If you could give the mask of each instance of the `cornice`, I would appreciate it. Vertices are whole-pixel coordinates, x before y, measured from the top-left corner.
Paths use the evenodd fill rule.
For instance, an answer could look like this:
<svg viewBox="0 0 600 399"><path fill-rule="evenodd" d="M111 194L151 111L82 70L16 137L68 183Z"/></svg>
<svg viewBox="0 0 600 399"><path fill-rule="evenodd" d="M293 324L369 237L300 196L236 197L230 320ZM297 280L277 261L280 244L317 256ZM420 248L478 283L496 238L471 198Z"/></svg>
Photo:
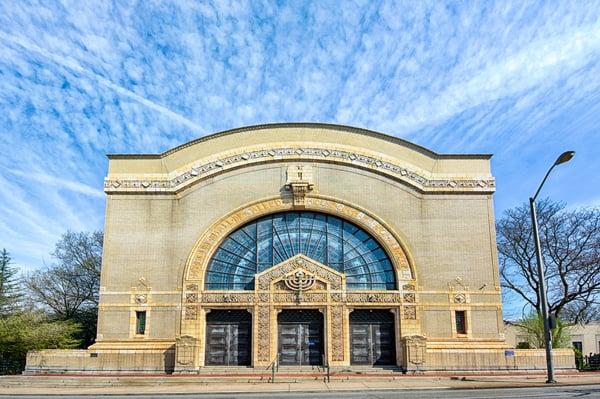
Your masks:
<svg viewBox="0 0 600 399"><path fill-rule="evenodd" d="M383 140L409 148L435 159L482 159L487 160L491 158L493 154L440 154L421 146L400 138L379 132L367 129L344 125L324 123L306 122L295 122L291 123L275 123L254 125L236 128L223 131L207 135L180 145L159 154L107 154L108 159L161 159L175 153L188 147L214 139L243 132L278 129L283 128L307 128L324 129L359 134L372 137Z"/></svg>
<svg viewBox="0 0 600 399"><path fill-rule="evenodd" d="M495 180L492 176L438 178L425 176L423 172L411 169L409 166L401 165L389 159L384 159L377 153L365 153L310 143L310 146L294 146L290 145L245 151L235 154L224 154L210 160L202 160L171 176L143 176L127 178L107 177L104 184L105 193L151 193L174 194L199 181L232 169L264 163L288 161L302 161L336 163L369 170L409 184L421 192L456 192L493 193L495 189Z"/></svg>

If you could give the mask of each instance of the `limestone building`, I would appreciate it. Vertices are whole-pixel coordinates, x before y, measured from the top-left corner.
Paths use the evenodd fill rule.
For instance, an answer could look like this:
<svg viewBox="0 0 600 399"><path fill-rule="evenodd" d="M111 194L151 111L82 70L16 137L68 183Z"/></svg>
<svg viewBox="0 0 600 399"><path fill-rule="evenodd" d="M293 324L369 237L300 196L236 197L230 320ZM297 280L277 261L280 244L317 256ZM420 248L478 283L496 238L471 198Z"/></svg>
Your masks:
<svg viewBox="0 0 600 399"><path fill-rule="evenodd" d="M505 343L493 214L494 179L490 170L490 155L442 155L394 137L353 127L318 124L278 124L240 128L204 137L160 154L111 155L104 189L107 194L104 247L97 342L86 351L42 351L29 354L27 372L62 371L129 371L192 373L214 366L248 366L267 369L270 365L328 365L334 367L394 365L406 370L455 370L529 368L544 363L540 353L508 351ZM557 366L569 367L573 355L569 355Z"/></svg>

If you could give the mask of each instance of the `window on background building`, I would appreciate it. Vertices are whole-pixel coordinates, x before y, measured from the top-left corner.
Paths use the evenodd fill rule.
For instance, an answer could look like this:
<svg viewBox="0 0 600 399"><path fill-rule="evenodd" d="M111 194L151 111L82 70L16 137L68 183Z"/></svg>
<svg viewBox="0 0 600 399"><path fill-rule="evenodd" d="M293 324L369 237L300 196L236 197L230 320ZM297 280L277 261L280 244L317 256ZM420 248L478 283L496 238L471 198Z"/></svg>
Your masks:
<svg viewBox="0 0 600 399"><path fill-rule="evenodd" d="M455 311L455 315L456 331L457 334L467 334L466 315L466 311Z"/></svg>
<svg viewBox="0 0 600 399"><path fill-rule="evenodd" d="M141 335L145 334L146 320L146 312L144 311L136 311L136 334Z"/></svg>
<svg viewBox="0 0 600 399"><path fill-rule="evenodd" d="M573 348L577 349L581 354L583 350L582 342L580 341L574 341L572 342Z"/></svg>

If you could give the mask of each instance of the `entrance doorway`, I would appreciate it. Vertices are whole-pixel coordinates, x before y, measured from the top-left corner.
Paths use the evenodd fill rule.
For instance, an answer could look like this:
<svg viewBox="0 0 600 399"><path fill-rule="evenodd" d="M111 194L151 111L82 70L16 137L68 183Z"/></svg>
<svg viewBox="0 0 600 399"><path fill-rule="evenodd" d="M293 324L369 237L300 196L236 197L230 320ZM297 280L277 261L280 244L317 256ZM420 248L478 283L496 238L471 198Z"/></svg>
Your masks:
<svg viewBox="0 0 600 399"><path fill-rule="evenodd" d="M278 343L279 363L282 365L321 365L323 352L323 315L317 310L306 309L302 310L284 310L278 314Z"/></svg>
<svg viewBox="0 0 600 399"><path fill-rule="evenodd" d="M206 317L206 339L205 362L208 365L234 366L243 365L250 365L251 341L251 314L245 310L212 310Z"/></svg>
<svg viewBox="0 0 600 399"><path fill-rule="evenodd" d="M362 309L358 309L350 313L350 334L351 364L360 365L392 365L396 363L394 323L394 315L388 310Z"/></svg>

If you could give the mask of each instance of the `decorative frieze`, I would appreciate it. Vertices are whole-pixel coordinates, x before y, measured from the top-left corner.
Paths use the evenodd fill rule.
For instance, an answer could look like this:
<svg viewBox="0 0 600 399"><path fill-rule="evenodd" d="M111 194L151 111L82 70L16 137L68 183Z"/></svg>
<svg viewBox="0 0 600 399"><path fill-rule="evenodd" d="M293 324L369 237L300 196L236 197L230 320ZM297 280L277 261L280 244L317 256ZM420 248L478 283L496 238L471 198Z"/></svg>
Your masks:
<svg viewBox="0 0 600 399"><path fill-rule="evenodd" d="M331 347L331 355L333 361L344 361L344 339L343 306L341 305L331 306L331 324L332 328L331 335L332 340Z"/></svg>
<svg viewBox="0 0 600 399"><path fill-rule="evenodd" d="M301 255L294 256L287 261L263 273L258 275L258 286L260 290L268 290L272 281L285 277L294 270L298 273L309 274L313 276L312 278L317 277L324 280L330 284L331 289L336 290L340 290L342 287L342 278L341 274L315 262Z"/></svg>
<svg viewBox="0 0 600 399"><path fill-rule="evenodd" d="M185 296L185 302L188 303L197 303L198 301L198 294L196 293L186 293Z"/></svg>
<svg viewBox="0 0 600 399"><path fill-rule="evenodd" d="M397 293L361 293L348 292L346 295L346 301L349 303L400 303L404 300L401 295Z"/></svg>
<svg viewBox="0 0 600 399"><path fill-rule="evenodd" d="M308 293L304 293L300 296L296 293L273 293L273 301L277 303L322 303L327 302L327 293L314 293L310 292Z"/></svg>
<svg viewBox="0 0 600 399"><path fill-rule="evenodd" d="M184 309L185 316L185 320L197 320L198 310L197 305L186 305Z"/></svg>
<svg viewBox="0 0 600 399"><path fill-rule="evenodd" d="M414 303L415 301L415 294L413 293L407 293L403 294L403 301L407 303Z"/></svg>
<svg viewBox="0 0 600 399"><path fill-rule="evenodd" d="M416 306L404 306L403 309L403 314L402 312L403 319L411 320L415 320L416 318Z"/></svg>
<svg viewBox="0 0 600 399"><path fill-rule="evenodd" d="M272 360L270 356L270 339L271 335L270 330L270 306L258 306L256 312L258 331L258 348L257 352L258 361L266 362L270 362Z"/></svg>
<svg viewBox="0 0 600 399"><path fill-rule="evenodd" d="M408 183L423 191L462 191L493 192L495 188L495 180L490 177L479 179L430 179L419 173L404 166L399 165L389 160L379 158L374 154L364 154L334 148L314 147L283 147L264 150L250 151L213 160L193 165L187 170L172 178L160 179L105 179L104 188L107 193L118 192L177 192L197 180L207 178L224 170L238 167L243 164L252 164L262 162L285 160L296 160L300 159L329 161L334 160L339 163L357 166L370 169L375 169L379 172Z"/></svg>
<svg viewBox="0 0 600 399"><path fill-rule="evenodd" d="M207 292L201 294L200 301L203 303L254 303L254 293L205 293Z"/></svg>

